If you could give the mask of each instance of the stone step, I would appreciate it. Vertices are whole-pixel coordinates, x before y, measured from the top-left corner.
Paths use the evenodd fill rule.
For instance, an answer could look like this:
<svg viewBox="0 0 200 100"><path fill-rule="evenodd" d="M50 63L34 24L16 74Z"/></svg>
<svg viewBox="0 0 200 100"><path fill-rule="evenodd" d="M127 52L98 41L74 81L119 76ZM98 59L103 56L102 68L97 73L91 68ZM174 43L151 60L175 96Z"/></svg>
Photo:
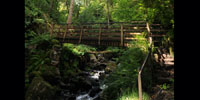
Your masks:
<svg viewBox="0 0 200 100"><path fill-rule="evenodd" d="M167 58L163 59L165 62L173 62L174 60L174 58Z"/></svg>
<svg viewBox="0 0 200 100"><path fill-rule="evenodd" d="M164 64L169 66L170 65L174 65L174 62L165 62Z"/></svg>
<svg viewBox="0 0 200 100"><path fill-rule="evenodd" d="M158 84L171 83L172 83L171 80L173 77L157 77L157 80Z"/></svg>
<svg viewBox="0 0 200 100"><path fill-rule="evenodd" d="M156 71L155 72L155 76L157 76L168 77L173 73L168 72L170 71L162 70L158 70Z"/></svg>
<svg viewBox="0 0 200 100"><path fill-rule="evenodd" d="M159 70L155 71L155 72L154 76L157 77L174 77L174 70Z"/></svg>
<svg viewBox="0 0 200 100"><path fill-rule="evenodd" d="M173 70L174 68L174 66L172 65L168 65L166 66L167 65L163 66L163 69L168 70Z"/></svg>

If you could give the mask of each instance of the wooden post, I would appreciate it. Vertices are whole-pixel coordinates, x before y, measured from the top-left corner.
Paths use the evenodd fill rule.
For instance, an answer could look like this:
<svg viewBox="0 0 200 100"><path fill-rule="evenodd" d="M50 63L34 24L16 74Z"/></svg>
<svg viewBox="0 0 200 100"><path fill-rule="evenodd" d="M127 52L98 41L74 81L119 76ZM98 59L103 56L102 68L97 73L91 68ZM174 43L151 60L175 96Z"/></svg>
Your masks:
<svg viewBox="0 0 200 100"><path fill-rule="evenodd" d="M152 37L151 36L150 27L149 28L149 23L147 21L146 26L148 34L148 36ZM151 41L149 39L148 37L148 41Z"/></svg>
<svg viewBox="0 0 200 100"><path fill-rule="evenodd" d="M68 30L68 24L66 24L66 28L63 38L63 43Z"/></svg>
<svg viewBox="0 0 200 100"><path fill-rule="evenodd" d="M101 40L101 24L99 24L100 28L99 29L99 34L98 45L100 45L100 40L101 42L100 38Z"/></svg>
<svg viewBox="0 0 200 100"><path fill-rule="evenodd" d="M119 45L124 46L124 39L123 28L123 24L121 24L121 44Z"/></svg>
<svg viewBox="0 0 200 100"><path fill-rule="evenodd" d="M83 27L81 25L81 32L79 40L79 45L81 42L83 30Z"/></svg>
<svg viewBox="0 0 200 100"><path fill-rule="evenodd" d="M138 88L139 96L139 100L142 100L142 86L141 77L141 73L138 73Z"/></svg>
<svg viewBox="0 0 200 100"><path fill-rule="evenodd" d="M138 88L139 96L139 100L142 100L142 88L141 75L143 69L147 61L147 60L151 53L152 45L152 39L150 30L149 25L147 22L146 27L149 35L150 35L149 39L150 43L150 48L149 46L148 54L145 59L142 65L138 71Z"/></svg>
<svg viewBox="0 0 200 100"><path fill-rule="evenodd" d="M51 31L50 34L50 38L52 36L54 28L54 24L52 23Z"/></svg>
<svg viewBox="0 0 200 100"><path fill-rule="evenodd" d="M56 35L57 38L59 35L57 35L61 33L60 30L61 26L59 24L58 29L58 33Z"/></svg>

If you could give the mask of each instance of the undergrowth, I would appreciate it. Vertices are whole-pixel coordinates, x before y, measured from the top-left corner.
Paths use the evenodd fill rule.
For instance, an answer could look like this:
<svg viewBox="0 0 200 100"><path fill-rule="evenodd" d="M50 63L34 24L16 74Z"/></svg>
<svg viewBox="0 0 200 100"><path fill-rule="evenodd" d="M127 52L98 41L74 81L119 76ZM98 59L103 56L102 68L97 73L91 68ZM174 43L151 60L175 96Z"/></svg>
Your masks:
<svg viewBox="0 0 200 100"><path fill-rule="evenodd" d="M113 72L107 77L106 78L104 82L104 83L109 87L105 89L103 93L103 98L107 100L125 100L126 95L130 96L130 98L133 97L135 97L137 92L132 90L138 89L137 88L137 81L138 69L142 64L147 53L149 44L148 44L147 40L141 39L145 37L143 36L137 36L138 40L136 41L132 41L130 47L126 49L128 50L122 52L122 56L119 57L117 61L121 64L116 68L117 69ZM146 95L145 93L144 95ZM146 98L145 100L147 100Z"/></svg>
<svg viewBox="0 0 200 100"><path fill-rule="evenodd" d="M132 90L128 89L127 92L123 92L122 95L121 94L117 100L138 100L139 99L138 95L138 91L133 89ZM150 97L147 93L143 92L142 96L142 100L150 100Z"/></svg>

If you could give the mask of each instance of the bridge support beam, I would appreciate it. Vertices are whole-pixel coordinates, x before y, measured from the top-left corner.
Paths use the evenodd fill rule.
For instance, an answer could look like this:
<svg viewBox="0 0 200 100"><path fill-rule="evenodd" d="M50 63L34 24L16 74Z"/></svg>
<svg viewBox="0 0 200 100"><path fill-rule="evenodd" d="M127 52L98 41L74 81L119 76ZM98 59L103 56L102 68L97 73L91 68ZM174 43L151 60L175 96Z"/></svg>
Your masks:
<svg viewBox="0 0 200 100"><path fill-rule="evenodd" d="M121 24L121 44L119 45L124 46L124 39L123 28L123 24Z"/></svg>
<svg viewBox="0 0 200 100"><path fill-rule="evenodd" d="M79 40L79 45L81 43L83 31L83 27L81 25L81 32Z"/></svg>
<svg viewBox="0 0 200 100"><path fill-rule="evenodd" d="M98 41L98 45L100 45L101 37L101 24L99 24L99 36Z"/></svg>
<svg viewBox="0 0 200 100"><path fill-rule="evenodd" d="M63 42L64 42L68 29L68 24L66 24L66 28L63 38Z"/></svg>

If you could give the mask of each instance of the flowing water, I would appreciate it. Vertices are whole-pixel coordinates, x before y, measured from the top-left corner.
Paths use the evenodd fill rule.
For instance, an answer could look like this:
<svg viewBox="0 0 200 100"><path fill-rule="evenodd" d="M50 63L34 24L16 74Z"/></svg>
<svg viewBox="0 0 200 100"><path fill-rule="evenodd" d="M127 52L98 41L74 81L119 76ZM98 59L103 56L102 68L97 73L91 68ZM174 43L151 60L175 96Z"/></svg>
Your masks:
<svg viewBox="0 0 200 100"><path fill-rule="evenodd" d="M76 97L76 100L94 100L103 92L101 91L107 87L103 84L100 84L100 76L106 73L105 72L104 70L97 71L95 70L94 74L92 74L90 73L88 77L91 79L92 79L98 82L98 87L94 86L93 85L91 90L90 88L90 91L87 93L79 95ZM94 89L95 88L99 88L101 90L99 92L95 94L96 95L92 97L88 94L91 94L93 88Z"/></svg>
<svg viewBox="0 0 200 100"><path fill-rule="evenodd" d="M67 98L68 99L63 98L63 100L99 100L99 98L98 98L103 91L103 89L107 88L107 87L103 82L104 77L109 74L105 74L105 70L104 70L106 65L105 64L105 60L103 56L103 55L100 54L97 56L98 58L96 62L90 62L91 66L92 65L97 67L93 67L90 71L83 71L83 72L85 75L86 79L89 79L90 80L92 84L92 88L88 91L82 91L81 93L75 94L70 94L69 92L65 92L64 94L65 96L74 95L75 98L71 99ZM101 64L104 63L104 67L100 66L103 65ZM101 58L101 62L100 63L99 58ZM102 62L102 58L104 61Z"/></svg>

